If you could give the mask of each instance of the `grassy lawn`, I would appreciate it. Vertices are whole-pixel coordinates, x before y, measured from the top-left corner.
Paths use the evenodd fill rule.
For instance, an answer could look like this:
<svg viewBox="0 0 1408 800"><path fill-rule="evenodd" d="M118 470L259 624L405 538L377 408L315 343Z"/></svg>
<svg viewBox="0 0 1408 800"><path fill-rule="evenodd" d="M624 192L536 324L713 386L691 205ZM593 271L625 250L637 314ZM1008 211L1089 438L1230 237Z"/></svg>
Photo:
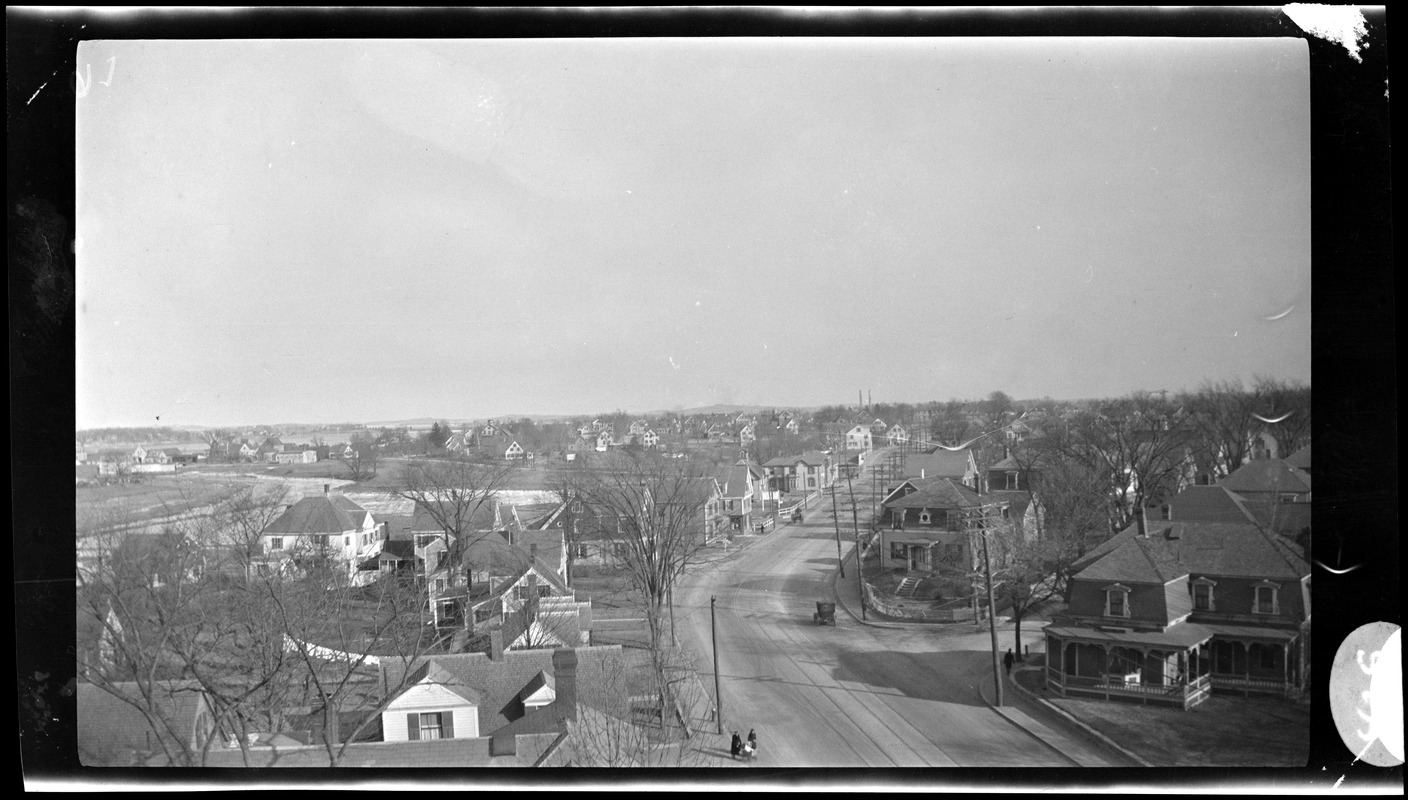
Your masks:
<svg viewBox="0 0 1408 800"><path fill-rule="evenodd" d="M1062 698L1041 687L1043 671L1024 671L1016 674L1022 685L1155 766L1229 767L1304 766L1309 756L1309 715L1307 707L1273 697L1244 697L1217 693L1189 711L1130 702ZM1041 659L1032 658L1029 664L1042 664Z"/></svg>

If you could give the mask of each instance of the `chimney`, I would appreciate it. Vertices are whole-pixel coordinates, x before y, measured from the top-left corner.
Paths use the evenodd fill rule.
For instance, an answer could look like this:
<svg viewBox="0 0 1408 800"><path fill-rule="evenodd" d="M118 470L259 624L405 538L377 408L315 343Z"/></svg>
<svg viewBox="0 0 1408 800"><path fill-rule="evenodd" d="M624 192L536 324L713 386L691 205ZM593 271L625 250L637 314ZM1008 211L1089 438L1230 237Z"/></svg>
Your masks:
<svg viewBox="0 0 1408 800"><path fill-rule="evenodd" d="M390 534L389 522L384 521L381 525L382 531L382 539L389 542Z"/></svg>
<svg viewBox="0 0 1408 800"><path fill-rule="evenodd" d="M494 661L502 661L504 648L503 643L503 635L501 630L496 629L489 632L489 642L490 646L489 655L490 659Z"/></svg>
<svg viewBox="0 0 1408 800"><path fill-rule="evenodd" d="M1147 522L1145 513L1145 509L1141 506L1138 511L1136 519L1138 527L1138 535L1142 538L1147 538Z"/></svg>
<svg viewBox="0 0 1408 800"><path fill-rule="evenodd" d="M325 483L323 489L324 487L324 494L325 496L329 494L330 492L330 484Z"/></svg>
<svg viewBox="0 0 1408 800"><path fill-rule="evenodd" d="M538 543L530 543L529 546L530 561L536 561L538 554Z"/></svg>

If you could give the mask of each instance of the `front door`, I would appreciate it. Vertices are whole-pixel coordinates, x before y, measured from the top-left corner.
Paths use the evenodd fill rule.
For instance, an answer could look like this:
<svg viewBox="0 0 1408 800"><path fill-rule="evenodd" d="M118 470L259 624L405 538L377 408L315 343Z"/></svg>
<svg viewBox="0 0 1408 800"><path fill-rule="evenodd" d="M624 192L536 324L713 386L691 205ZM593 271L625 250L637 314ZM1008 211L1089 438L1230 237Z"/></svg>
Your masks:
<svg viewBox="0 0 1408 800"><path fill-rule="evenodd" d="M919 569L921 554L921 548L917 546L911 546L907 549L909 550L908 569L914 571Z"/></svg>

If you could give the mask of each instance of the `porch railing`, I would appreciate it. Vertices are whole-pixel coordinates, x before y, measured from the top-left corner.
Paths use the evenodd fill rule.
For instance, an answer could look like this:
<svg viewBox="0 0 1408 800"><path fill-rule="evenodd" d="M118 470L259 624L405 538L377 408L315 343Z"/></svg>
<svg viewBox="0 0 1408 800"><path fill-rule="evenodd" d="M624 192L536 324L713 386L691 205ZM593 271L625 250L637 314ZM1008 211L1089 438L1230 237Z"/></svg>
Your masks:
<svg viewBox="0 0 1408 800"><path fill-rule="evenodd" d="M1087 676L1064 676L1058 668L1047 666L1047 683L1064 694L1097 695L1107 697L1137 698L1145 702L1154 702L1176 704L1187 708L1200 702L1208 696L1213 686L1209 675L1198 676L1185 683L1175 684L1128 682L1125 675Z"/></svg>
<svg viewBox="0 0 1408 800"><path fill-rule="evenodd" d="M1213 689L1238 691L1244 694L1255 693L1276 694L1283 695L1289 692L1293 688L1291 684L1283 680L1215 673L1211 675Z"/></svg>

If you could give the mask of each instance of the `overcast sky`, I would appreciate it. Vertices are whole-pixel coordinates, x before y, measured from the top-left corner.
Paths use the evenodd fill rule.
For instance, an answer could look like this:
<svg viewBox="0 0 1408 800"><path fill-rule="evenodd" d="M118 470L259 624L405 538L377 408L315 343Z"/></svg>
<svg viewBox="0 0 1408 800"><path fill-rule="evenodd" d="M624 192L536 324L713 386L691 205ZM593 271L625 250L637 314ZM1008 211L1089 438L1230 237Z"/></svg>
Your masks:
<svg viewBox="0 0 1408 800"><path fill-rule="evenodd" d="M78 103L77 426L203 425L642 411L727 403L791 406L854 403L859 389L884 402L977 398L999 389L1017 398L1114 396L1138 389L1193 389L1206 378L1310 378L1310 131L1307 46L1299 39L885 39L88 42L77 60L93 81Z"/></svg>

